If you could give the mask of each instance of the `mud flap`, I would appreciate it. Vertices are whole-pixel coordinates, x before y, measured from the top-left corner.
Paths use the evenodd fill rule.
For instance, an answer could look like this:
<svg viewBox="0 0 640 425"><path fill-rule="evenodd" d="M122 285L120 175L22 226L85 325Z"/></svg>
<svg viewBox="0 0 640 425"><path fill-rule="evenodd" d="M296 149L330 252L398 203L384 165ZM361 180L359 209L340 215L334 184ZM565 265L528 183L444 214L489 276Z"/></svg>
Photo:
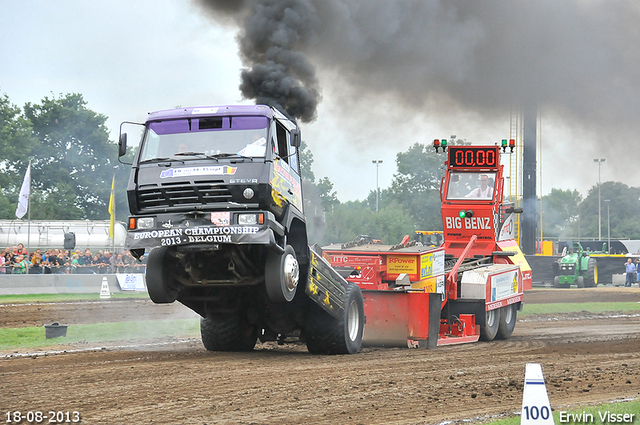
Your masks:
<svg viewBox="0 0 640 425"><path fill-rule="evenodd" d="M436 349L437 345L440 328L440 320L442 299L440 293L429 293L429 317L428 336L427 341L421 341L418 348Z"/></svg>
<svg viewBox="0 0 640 425"><path fill-rule="evenodd" d="M305 291L308 297L334 318L339 318L343 315L346 296L346 289L348 282L333 269L327 260L322 257L322 250L315 245L310 247L310 264L307 282Z"/></svg>

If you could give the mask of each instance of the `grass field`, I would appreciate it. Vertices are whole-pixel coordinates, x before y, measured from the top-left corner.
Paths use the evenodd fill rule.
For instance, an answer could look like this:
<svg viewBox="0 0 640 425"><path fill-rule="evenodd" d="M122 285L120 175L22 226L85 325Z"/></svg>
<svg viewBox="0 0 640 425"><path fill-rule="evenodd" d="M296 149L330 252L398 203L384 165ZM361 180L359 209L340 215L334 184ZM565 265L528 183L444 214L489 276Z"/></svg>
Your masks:
<svg viewBox="0 0 640 425"><path fill-rule="evenodd" d="M94 300L99 300L100 296L99 293L57 293L55 294L40 294L18 295L4 295L0 296L0 304L2 304L36 302L58 302L71 301ZM120 293L111 293L111 298L116 299L149 299L148 293L144 292Z"/></svg>
<svg viewBox="0 0 640 425"><path fill-rule="evenodd" d="M34 348L64 344L83 343L97 344L102 342L132 340L137 341L163 337L194 337L199 336L199 319L179 319L181 320L134 322L122 322L91 324L76 324L67 328L67 337L46 339L45 327L0 328L0 350L5 350L23 348Z"/></svg>
<svg viewBox="0 0 640 425"><path fill-rule="evenodd" d="M524 304L522 312L518 312L519 317L525 316L529 314L555 314L576 312L580 312L584 311L593 313L614 312L640 312L640 303L636 302L590 302L586 303L561 303L539 304Z"/></svg>
<svg viewBox="0 0 640 425"><path fill-rule="evenodd" d="M143 340L161 337L188 337L199 336L199 326L198 319L182 319L182 320L143 322L122 322L76 325L70 326L67 331L67 336L62 338L45 339L45 327L0 328L0 350L41 347L75 343L96 343L121 340ZM640 313L640 303L635 302L609 303L588 302L590 303L581 303L525 304L522 311L517 314L521 318L533 314L558 314L576 312L590 312L595 314L606 312ZM8 295L0 296L0 304L73 301L88 300L99 300L99 294L38 294L34 295ZM113 293L111 299L148 299L148 295L144 293Z"/></svg>
<svg viewBox="0 0 640 425"><path fill-rule="evenodd" d="M554 424L581 424L600 425L614 423L613 421L602 421L600 416L605 417L607 411L613 415L622 414L634 414L631 423L636 424L640 423L640 400L636 400L575 408L568 409L554 408L553 414ZM522 418L518 415L514 415L507 418L483 422L484 424L499 425L519 425ZM585 417L585 413L592 415L593 421L587 420L583 420ZM577 419L577 416L568 416L571 415L582 415L580 420L566 420L569 419ZM563 422L560 421L561 412L563 412Z"/></svg>

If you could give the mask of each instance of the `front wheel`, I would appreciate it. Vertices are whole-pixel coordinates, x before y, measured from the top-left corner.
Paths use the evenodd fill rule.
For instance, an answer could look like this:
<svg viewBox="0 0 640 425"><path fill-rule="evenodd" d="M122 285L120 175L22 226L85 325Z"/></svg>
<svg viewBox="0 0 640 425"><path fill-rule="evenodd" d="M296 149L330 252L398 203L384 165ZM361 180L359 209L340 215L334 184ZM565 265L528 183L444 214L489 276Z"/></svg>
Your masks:
<svg viewBox="0 0 640 425"><path fill-rule="evenodd" d="M363 297L360 289L355 283L349 282L347 288L345 304L345 308L341 317L335 318L314 304L309 309L304 329L308 350L313 354L356 354L360 349L363 336L365 319Z"/></svg>
<svg viewBox="0 0 640 425"><path fill-rule="evenodd" d="M270 251L267 255L265 267L265 284L268 297L272 302L279 303L290 302L295 296L299 278L299 265L293 247L287 244L283 254L277 254Z"/></svg>
<svg viewBox="0 0 640 425"><path fill-rule="evenodd" d="M177 299L178 291L174 275L175 266L177 259L171 253L168 247L160 247L151 250L148 257L145 280L150 299L155 303L172 303Z"/></svg>
<svg viewBox="0 0 640 425"><path fill-rule="evenodd" d="M508 339L511 335L515 327L516 322L517 318L517 306L513 304L500 308L500 316L498 330L496 336L497 339Z"/></svg>
<svg viewBox="0 0 640 425"><path fill-rule="evenodd" d="M576 280L577 286L579 288L585 288L585 281L583 276L578 276Z"/></svg>
<svg viewBox="0 0 640 425"><path fill-rule="evenodd" d="M480 326L480 339L484 341L491 341L495 338L498 331L500 318L500 309L493 309L495 310L485 311L485 324Z"/></svg>

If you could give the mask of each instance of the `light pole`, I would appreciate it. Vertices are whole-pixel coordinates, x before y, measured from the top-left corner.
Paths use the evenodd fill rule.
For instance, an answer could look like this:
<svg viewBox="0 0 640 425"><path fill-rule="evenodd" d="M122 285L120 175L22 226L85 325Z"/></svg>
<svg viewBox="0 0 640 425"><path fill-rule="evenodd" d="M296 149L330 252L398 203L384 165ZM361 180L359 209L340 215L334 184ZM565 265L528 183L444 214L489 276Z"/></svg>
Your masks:
<svg viewBox="0 0 640 425"><path fill-rule="evenodd" d="M372 160L372 163L376 165L376 212L378 212L379 208L379 165L384 161L382 160Z"/></svg>
<svg viewBox="0 0 640 425"><path fill-rule="evenodd" d="M594 162L598 164L599 171L598 174L598 210L599 214L598 229L598 238L599 242L602 239L601 234L601 174L600 172L601 168L601 164L607 160L602 158L603 159L594 159Z"/></svg>
<svg viewBox="0 0 640 425"><path fill-rule="evenodd" d="M605 199L604 201L607 207L607 225L608 229L607 248L607 252L610 256L611 252L610 241L610 199Z"/></svg>

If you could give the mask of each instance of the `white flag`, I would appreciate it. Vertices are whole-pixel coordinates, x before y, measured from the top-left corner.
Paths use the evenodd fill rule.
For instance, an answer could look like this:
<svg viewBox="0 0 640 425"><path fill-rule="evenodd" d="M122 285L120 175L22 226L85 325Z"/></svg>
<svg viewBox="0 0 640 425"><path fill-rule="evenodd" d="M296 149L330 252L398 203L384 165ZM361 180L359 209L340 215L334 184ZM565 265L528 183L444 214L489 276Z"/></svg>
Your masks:
<svg viewBox="0 0 640 425"><path fill-rule="evenodd" d="M30 163L29 163L20 192L18 204L16 211L16 217L21 218L26 214L29 207L30 185Z"/></svg>

